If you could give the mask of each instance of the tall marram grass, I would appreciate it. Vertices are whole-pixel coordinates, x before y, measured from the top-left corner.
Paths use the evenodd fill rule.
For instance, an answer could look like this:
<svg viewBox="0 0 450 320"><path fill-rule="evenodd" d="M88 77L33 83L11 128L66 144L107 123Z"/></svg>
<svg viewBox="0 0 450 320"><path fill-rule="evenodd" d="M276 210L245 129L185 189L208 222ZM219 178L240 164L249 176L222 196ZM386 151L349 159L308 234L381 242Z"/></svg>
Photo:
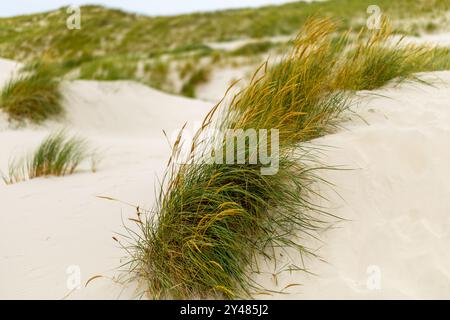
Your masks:
<svg viewBox="0 0 450 320"><path fill-rule="evenodd" d="M444 49L425 44L420 44L406 43L404 37L400 37L398 41L394 41L392 37L393 33L387 19L383 19L381 29L372 31L367 36L367 30L362 30L354 43L350 43L349 48L342 58L336 70L335 87L339 89L360 90L371 90L381 87L391 80L396 79L397 83L407 79L418 80L414 74L418 72L450 69L450 57L449 50Z"/></svg>
<svg viewBox="0 0 450 320"><path fill-rule="evenodd" d="M301 29L291 52L275 65L264 64L255 74L248 86L230 100L225 99L215 107L205 119L192 144L191 153L183 159L181 135L175 144L155 209L148 213L139 211L134 226L126 226L127 234L122 244L131 256L129 264L131 271L143 284L147 295L151 298L247 298L264 289L252 280L252 272L258 271L258 257L276 260L275 248L295 248L302 254L312 254L305 245L303 235L314 236L322 227L330 214L314 204L315 185L320 179L315 173L322 168L317 158L312 157L306 142L332 131L339 123L341 113L348 108L350 90L371 84L379 86L392 77L406 75L405 71L370 75L378 58L384 60L380 50L372 49L385 44L385 36L375 35L369 45L350 50L347 36L335 38L335 25L330 19L311 19ZM246 164L224 164L205 162L198 154L208 157L212 146L224 148L226 143L220 134L208 138L204 133L211 129L218 129L219 133L227 129L279 129L279 171L274 175L261 175L262 163L249 164L250 150L247 145L245 151ZM304 269L303 265L292 264L291 268ZM411 63L398 58L398 63Z"/></svg>
<svg viewBox="0 0 450 320"><path fill-rule="evenodd" d="M0 95L0 109L4 111L8 114L10 119L21 121L25 120L29 120L33 122L41 122L51 117L60 115L63 111L61 103L62 95L59 89L59 82L54 67L40 63L35 63L25 67L18 76L9 80L3 88Z"/></svg>
<svg viewBox="0 0 450 320"><path fill-rule="evenodd" d="M271 249L285 246L294 247L304 254L309 252L295 235L312 232L321 226L321 215L326 214L309 202L310 196L315 193L311 187L316 180L313 169L303 163L308 153L297 144L323 134L333 127L338 116L346 107L346 98L343 94L330 92L330 79L334 55L331 43L334 24L329 20L312 20L305 25L295 42L295 49L275 67L264 66L256 72L252 82L226 106L217 105L206 118L192 145L192 150L185 164L179 166L181 143L176 144L161 191L155 215L138 215L137 224L140 228L138 233L129 228L130 244L125 246L132 256L131 268L145 284L148 295L153 298L199 298L218 297L233 298L248 297L260 286L252 281L251 272L255 270L255 261L261 254L276 260ZM280 144L278 173L274 175L261 175L262 164L209 164L194 158L198 153L207 154L211 145L218 145L223 148L225 141L216 136L205 142L201 134L212 127L223 129L278 129ZM250 153L246 149L247 161Z"/></svg>
<svg viewBox="0 0 450 320"><path fill-rule="evenodd" d="M5 183L10 184L16 183L25 180L45 176L63 176L73 174L79 165L88 157L87 150L87 144L85 140L74 136L69 138L63 130L52 134L45 138L33 153L26 157L10 162L8 171L8 175L2 175Z"/></svg>

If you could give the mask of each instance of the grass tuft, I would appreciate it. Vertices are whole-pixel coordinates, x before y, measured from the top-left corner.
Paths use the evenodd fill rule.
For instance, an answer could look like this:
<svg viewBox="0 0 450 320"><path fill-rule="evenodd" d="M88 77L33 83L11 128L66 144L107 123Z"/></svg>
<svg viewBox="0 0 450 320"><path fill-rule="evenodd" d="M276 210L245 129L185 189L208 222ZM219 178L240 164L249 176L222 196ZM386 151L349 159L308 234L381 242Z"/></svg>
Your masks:
<svg viewBox="0 0 450 320"><path fill-rule="evenodd" d="M193 142L189 155L183 159L181 135L175 144L155 210L149 214L139 211L133 227L125 226L128 232L124 246L131 258L129 265L132 272L144 284L146 293L152 298L248 298L256 291L266 291L252 280L252 272L258 272L258 257L277 261L276 250L295 249L302 255L312 254L304 244L304 238L316 235L331 215L315 204L312 197L321 197L314 190L315 183L322 181L314 172L325 169L305 143L330 132L339 124L342 112L348 108L351 90L374 88L381 86L391 79L413 77L413 73L436 63L441 64L444 60L435 60L436 52L428 47L389 45L390 31L387 24L383 24L383 30L371 33L367 39L361 34L353 43L347 34L335 38L336 26L331 19L310 19L305 24L294 41L292 51L275 65L263 64L255 73L248 86L224 105L220 102L205 119ZM245 164L202 161L218 150L224 150L227 142L221 134L227 129L242 130L279 129L279 167L276 175L261 175L262 161L249 162L253 152L248 143L243 149L234 149L234 153L243 152ZM304 270L305 266L292 262L288 269ZM265 141L258 139L257 143L260 148ZM272 142L266 147L274 151ZM212 136L206 133L215 130Z"/></svg>
<svg viewBox="0 0 450 320"><path fill-rule="evenodd" d="M346 96L330 92L330 71L333 67L332 35L335 27L331 20L310 20L303 28L295 42L295 49L276 66L270 67L266 64L259 70L247 88L234 97L216 123L213 119L219 114L220 104L207 116L193 143L188 159L183 160L181 153L182 144L179 139L175 145L154 215L139 212L136 221L138 231L129 226L126 248L131 255L130 268L145 285L147 294L152 298L237 298L250 297L253 291L262 289L251 278L252 271L258 271L254 261L262 255L269 259L278 259L273 252L275 248L295 248L302 254L312 254L302 243L301 236L307 236L323 226L322 217L327 214L310 202L310 198L315 194L313 187L318 178L314 175L314 166L304 164L317 161L309 156L310 151L298 144L327 133L336 123L336 119L346 107ZM211 164L198 159L196 155L208 156L211 151L208 146L214 145L224 148L226 143L219 134L206 139L204 133L212 128L227 129L278 129L280 141L278 172L274 175L261 175L262 163L249 164L249 145L245 149L245 164ZM274 146L269 142L268 149L273 150Z"/></svg>
<svg viewBox="0 0 450 320"><path fill-rule="evenodd" d="M62 97L59 88L59 82L55 76L55 70L50 66L42 64L33 64L25 67L17 77L9 80L3 88L0 95L0 109L4 111L8 114L10 119L21 121L27 120L38 123L55 116L62 114L63 110L61 103Z"/></svg>
<svg viewBox="0 0 450 320"><path fill-rule="evenodd" d="M43 140L36 150L30 155L19 160L14 160L9 163L8 175L1 175L6 184L11 184L30 179L46 176L63 176L73 174L79 165L88 157L87 150L87 144L85 140L77 137L68 137L64 131L53 133Z"/></svg>
<svg viewBox="0 0 450 320"><path fill-rule="evenodd" d="M396 79L397 83L407 79L417 80L414 74L419 72L428 71L444 70L450 68L450 62L448 49L437 48L430 45L426 45L406 44L402 36L397 42L392 40L392 31L388 23L385 19L381 29L373 31L367 36L366 32L361 31L357 39L344 56L336 72L337 74L335 83L335 87L339 89L358 90L371 90L381 87L391 80Z"/></svg>

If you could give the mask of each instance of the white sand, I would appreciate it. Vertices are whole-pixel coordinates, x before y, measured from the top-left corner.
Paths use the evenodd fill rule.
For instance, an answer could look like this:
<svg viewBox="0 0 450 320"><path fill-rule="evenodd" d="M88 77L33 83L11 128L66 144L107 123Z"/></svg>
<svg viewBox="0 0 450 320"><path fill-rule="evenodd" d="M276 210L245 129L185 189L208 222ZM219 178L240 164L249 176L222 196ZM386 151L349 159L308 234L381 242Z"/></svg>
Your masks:
<svg viewBox="0 0 450 320"><path fill-rule="evenodd" d="M264 298L448 298L450 294L450 200L448 196L450 192L450 72L434 73L444 79L433 87L416 84L405 84L397 88L388 88L375 92L389 97L366 96L355 109L369 124L355 117L339 132L315 141L316 145L328 145L325 162L331 165L341 165L355 170L329 172L323 176L336 185L335 189L339 196L328 189L323 189L333 213L352 221L340 223L339 227L323 234L324 245L318 252L329 264L316 260L308 260L308 267L319 276L309 276L303 273L279 276L277 285L266 275L262 280L269 288L280 289L288 284L302 283L304 287L291 287L287 291L289 295L260 296ZM170 133L187 121L191 123L202 118L210 107L208 103L171 96L131 82L102 83L91 81L76 81L64 84L67 113L64 125L88 138L102 152L104 160L95 174L89 171L89 164L84 164L82 172L63 178L38 179L9 186L0 184L0 298L18 298L61 299L69 293L67 281L74 278L65 272L72 265L79 266L83 285L90 277L97 275L117 277L120 259L125 254L112 239L114 232L123 232L121 219L133 216L135 210L125 205L96 198L100 194L150 208L153 203L157 175L161 176L169 154L169 148L161 130L165 129ZM49 123L44 127L15 130L0 126L0 169L5 171L9 158L28 150L37 144L43 136L61 125ZM99 278L82 288L71 293L67 298L135 298L133 285L127 287L106 278ZM380 290L369 290L366 284L368 268L379 274ZM0 60L0 78L11 72L11 64Z"/></svg>
<svg viewBox="0 0 450 320"><path fill-rule="evenodd" d="M3 84L10 78L16 74L18 70L21 66L21 64L11 60L5 59L0 58L0 83Z"/></svg>
<svg viewBox="0 0 450 320"><path fill-rule="evenodd" d="M426 78L435 80L435 87L412 84L405 84L397 88L387 88L373 92L390 98L366 96L354 110L368 122L367 124L357 118L346 124L344 130L314 141L315 146L326 146L326 164L339 165L352 171L331 171L321 176L335 185L334 192L328 188L323 189L332 213L349 220L336 225L334 229L321 234L322 246L317 252L326 262L316 259L308 260L307 267L318 276L305 275L304 273L284 274L278 277L278 287L269 276L262 276L266 285L275 290L280 290L290 283L300 283L304 286L294 286L286 290L289 295L274 295L273 298L301 299L319 298L324 299L420 298L448 298L450 294L450 225L450 109L450 72L440 72ZM436 80L437 75L442 81Z"/></svg>
<svg viewBox="0 0 450 320"><path fill-rule="evenodd" d="M125 205L95 198L99 195L112 197L148 208L153 204L157 176L161 176L168 158L170 149L162 130L169 134L181 128L185 121L193 122L202 119L211 106L203 102L168 95L132 82L101 83L86 81L77 81L64 84L67 114L64 123L70 130L87 137L93 146L98 148L103 158L97 173L90 173L88 162L83 167L83 172L63 178L38 179L9 186L0 183L0 298L20 298L61 299L70 292L66 283L72 279L66 272L71 265L80 266L82 285L94 275L117 276L117 268L124 253L112 239L116 232L123 232L121 217L125 219L134 215L134 209ZM46 135L60 125L48 123L44 128L18 130L0 129L0 170L6 171L9 157L18 156L30 150ZM99 278L90 283L88 287L73 291L68 298L134 298L134 292L105 278ZM0 72L5 69L9 70L10 64L0 63Z"/></svg>
<svg viewBox="0 0 450 320"><path fill-rule="evenodd" d="M214 104L218 103L223 97L226 91L230 89L229 93L230 96L240 91L244 85L248 82L249 74L255 70L255 66L251 65L242 67L231 68L213 70L207 83L201 84L196 88L196 97L199 99L212 102ZM230 86L235 83L231 90Z"/></svg>
<svg viewBox="0 0 450 320"><path fill-rule="evenodd" d="M424 34L419 37L409 36L405 36L402 41L402 43L407 44L411 43L412 44L428 44L443 47L449 47L450 45L450 32L439 32L441 33L428 34ZM401 39L401 36L397 35L392 37L392 41L397 41Z"/></svg>

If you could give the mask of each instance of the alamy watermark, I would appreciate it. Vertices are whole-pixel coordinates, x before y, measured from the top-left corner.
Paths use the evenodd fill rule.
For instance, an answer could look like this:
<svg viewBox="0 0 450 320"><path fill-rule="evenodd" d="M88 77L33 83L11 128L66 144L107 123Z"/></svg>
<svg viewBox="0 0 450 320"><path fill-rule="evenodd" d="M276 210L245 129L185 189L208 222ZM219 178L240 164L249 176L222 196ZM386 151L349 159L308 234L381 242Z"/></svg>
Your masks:
<svg viewBox="0 0 450 320"><path fill-rule="evenodd" d="M279 169L279 129L251 129L228 129L224 130L212 129L205 130L195 139L195 133L188 130L184 130L180 140L180 159L183 164L191 162L201 162L209 164L224 164L233 165L238 164L261 165L260 171L262 175L275 175ZM200 145L200 150L194 153L192 158L188 156L191 154L191 147L193 143ZM172 143L177 140L180 131L175 131L170 138Z"/></svg>
<svg viewBox="0 0 450 320"><path fill-rule="evenodd" d="M66 21L66 25L69 30L80 30L81 28L81 8L77 6L69 6L66 11L69 16Z"/></svg>
<svg viewBox="0 0 450 320"><path fill-rule="evenodd" d="M367 267L366 272L368 276L366 282L366 288L371 291L376 290L381 290L382 275L380 266L375 265L371 265Z"/></svg>
<svg viewBox="0 0 450 320"><path fill-rule="evenodd" d="M367 9L367 13L370 14L366 21L367 28L370 30L377 30L381 29L382 21L382 11L380 7L376 5L369 5Z"/></svg>
<svg viewBox="0 0 450 320"><path fill-rule="evenodd" d="M80 266L76 265L71 265L67 267L66 272L68 276L66 281L66 285L69 290L77 290L81 289L81 283L82 279L81 274L81 270Z"/></svg>

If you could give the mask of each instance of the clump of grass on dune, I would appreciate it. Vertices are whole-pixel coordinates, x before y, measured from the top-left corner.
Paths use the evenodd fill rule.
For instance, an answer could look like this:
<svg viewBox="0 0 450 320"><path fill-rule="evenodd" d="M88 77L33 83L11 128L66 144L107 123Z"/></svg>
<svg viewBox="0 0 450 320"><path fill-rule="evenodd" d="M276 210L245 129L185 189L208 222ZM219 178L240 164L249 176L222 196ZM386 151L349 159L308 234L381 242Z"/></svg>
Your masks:
<svg viewBox="0 0 450 320"><path fill-rule="evenodd" d="M10 184L15 183L29 179L46 176L63 176L73 174L80 164L88 157L87 148L87 144L85 140L74 136L72 137L67 136L64 130L56 133L51 134L43 140L36 150L30 155L17 161L12 161L9 166L8 175L3 175L3 179L5 183Z"/></svg>
<svg viewBox="0 0 450 320"><path fill-rule="evenodd" d="M28 167L29 177L33 178L52 175L57 176L62 176L72 174L82 161L87 158L87 150L85 140L77 137L69 137L63 132L58 132L47 137L40 145L34 153L31 159L30 159Z"/></svg>
<svg viewBox="0 0 450 320"><path fill-rule="evenodd" d="M342 62L336 71L337 74L335 84L335 88L354 90L371 90L381 87L391 80L395 79L399 82L408 79L417 79L414 74L418 72L427 71L432 71L448 69L450 66L448 51L428 45L405 44L403 37L396 41L391 40L392 32L386 18L379 30L370 31L369 36L366 36L366 32L361 32L356 40L356 44L349 49L346 55L342 58Z"/></svg>
<svg viewBox="0 0 450 320"><path fill-rule="evenodd" d="M309 202L314 193L312 186L317 180L311 167L304 164L310 151L302 149L301 143L328 132L335 124L339 115L346 107L346 96L329 91L335 60L331 34L335 28L331 20L310 20L301 31L295 42L295 50L275 67L267 67L265 71L259 70L250 84L229 103L217 123L213 120L222 106L217 106L206 118L192 145L191 151L185 164L179 166L181 143L177 141L161 191L155 215L139 213L136 222L140 232L128 227L130 244L124 245L133 258L130 263L131 269L146 286L146 293L152 298L237 298L248 297L261 287L252 281L251 272L257 270L256 259L261 255L271 259L276 259L273 249L281 247L296 248L302 254L310 253L296 236L310 234L322 226L321 215L327 214ZM208 146L215 145L225 149L225 142L219 134L205 140L203 133L212 128L229 129L279 129L279 171L273 175L261 175L262 163L249 164L250 149L245 145L245 164L213 164L199 160L194 155L209 155L211 151ZM267 149L275 150L271 138Z"/></svg>
<svg viewBox="0 0 450 320"><path fill-rule="evenodd" d="M328 19L311 19L306 23L293 43L293 51L275 65L264 64L255 74L248 86L225 105L220 104L208 115L193 142L187 161L182 161L180 137L175 144L154 215L139 212L136 221L138 230L128 226L127 244L123 244L131 256L131 271L144 283L146 292L152 298L246 298L264 289L252 281L252 272L258 271L257 259L262 256L276 261L275 248L295 248L302 254L311 254L302 241L302 235L312 235L323 226L327 213L313 203L312 197L321 196L314 191L314 184L320 180L315 174L315 169L323 169L315 158L310 157L310 150L304 143L332 131L339 123L341 113L348 107L350 90L378 88L391 79L414 78L413 73L443 66L447 52L423 46L402 45L389 42L390 31L385 21L382 30L372 32L368 38L361 35L353 42L348 34L336 37L334 23ZM235 148L234 153L244 152L245 164L212 163L201 159L226 148L226 141L220 133L228 129L243 130L277 129L279 137L279 168L275 175L261 175L262 163L249 161L254 150L247 144L242 151ZM211 129L217 130L212 136L204 135ZM267 145L271 151L275 147L271 142ZM258 146L264 145L264 141L257 140ZM303 265L293 269L304 269Z"/></svg>
<svg viewBox="0 0 450 320"><path fill-rule="evenodd" d="M312 20L306 23L302 30L294 41L294 47L290 54L279 63L265 71L263 76L259 78L255 76L248 88L236 96L230 107L229 114L223 118L227 119L225 125L232 128L275 128L280 130L280 142L283 146L291 147L299 142L311 140L324 134L334 127L341 112L346 108L347 98L344 93L332 90L331 85L334 78L333 70L334 70L342 42L337 42L332 36L335 26L329 19L323 20ZM267 63L262 67L267 68Z"/></svg>
<svg viewBox="0 0 450 320"><path fill-rule="evenodd" d="M304 232L315 230L320 227L320 222L308 214L315 209L304 199L310 191L310 185L314 181L307 167L283 155L278 174L274 176L262 176L259 171L261 166L198 165L188 166L178 172L170 187L166 192L156 219L140 220L141 230L141 237L135 248L134 259L142 264L136 270L145 283L147 292L151 298L205 298L218 297L232 298L247 297L259 287L248 275L257 268L253 265L258 254L269 254L269 247L294 247L306 255L308 250L288 236L296 230ZM304 266L295 266L300 269Z"/></svg>
<svg viewBox="0 0 450 320"><path fill-rule="evenodd" d="M50 66L38 63L26 67L17 77L10 80L3 88L0 95L0 108L8 114L10 119L21 121L28 120L34 122L41 122L51 117L60 115L63 111L61 103L62 95L59 89L59 82L57 79L55 70Z"/></svg>

